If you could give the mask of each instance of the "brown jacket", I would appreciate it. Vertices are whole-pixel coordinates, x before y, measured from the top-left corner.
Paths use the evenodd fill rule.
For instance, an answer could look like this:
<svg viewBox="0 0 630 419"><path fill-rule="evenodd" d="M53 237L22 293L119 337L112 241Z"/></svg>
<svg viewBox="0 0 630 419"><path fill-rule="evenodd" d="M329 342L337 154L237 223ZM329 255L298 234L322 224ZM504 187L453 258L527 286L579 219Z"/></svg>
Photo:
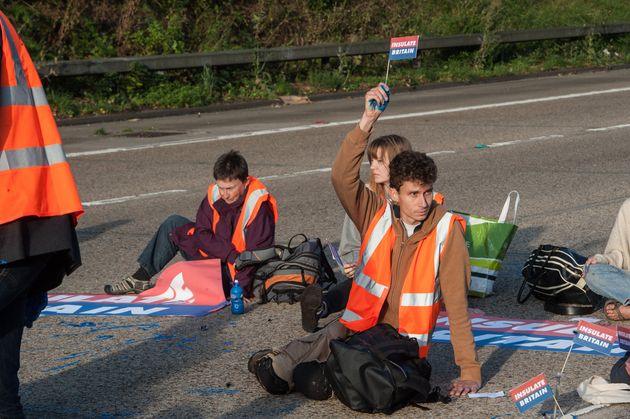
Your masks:
<svg viewBox="0 0 630 419"><path fill-rule="evenodd" d="M477 358L470 321L467 309L467 290L470 283L470 266L468 253L461 228L452 228L439 268L440 285L448 316L456 365L460 367L462 379L481 381L480 365ZM360 167L370 134L363 131L357 126L348 134L339 151L332 168L332 183L343 207L360 232L363 238L374 215L384 205L384 200L365 187L360 178ZM433 208L419 230L414 233L411 237L407 237L406 231L399 218L393 225L396 237L392 257L392 275L391 286L381 313L380 321L398 327L399 300L405 276L419 242L427 236L437 224L446 211L444 207L434 203Z"/></svg>

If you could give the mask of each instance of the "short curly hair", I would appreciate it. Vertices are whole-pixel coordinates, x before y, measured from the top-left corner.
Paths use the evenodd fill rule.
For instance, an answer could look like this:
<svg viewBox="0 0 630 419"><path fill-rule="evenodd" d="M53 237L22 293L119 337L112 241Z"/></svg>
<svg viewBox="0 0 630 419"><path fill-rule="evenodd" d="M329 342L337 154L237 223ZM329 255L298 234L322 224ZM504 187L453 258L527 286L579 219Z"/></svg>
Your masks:
<svg viewBox="0 0 630 419"><path fill-rule="evenodd" d="M248 179L248 166L244 157L236 150L232 150L219 156L214 165L213 175L216 180L230 180L237 179L244 182Z"/></svg>
<svg viewBox="0 0 630 419"><path fill-rule="evenodd" d="M420 182L424 184L433 184L437 179L437 167L433 159L424 153L413 151L403 151L396 156L390 163L390 186L400 192L400 188L405 181Z"/></svg>

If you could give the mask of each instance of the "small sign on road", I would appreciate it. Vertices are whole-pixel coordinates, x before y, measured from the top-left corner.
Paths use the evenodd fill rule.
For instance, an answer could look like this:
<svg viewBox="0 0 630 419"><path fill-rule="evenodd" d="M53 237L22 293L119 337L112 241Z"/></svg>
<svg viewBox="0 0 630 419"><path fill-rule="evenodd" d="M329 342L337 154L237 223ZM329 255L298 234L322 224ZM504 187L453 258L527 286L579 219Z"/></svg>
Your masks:
<svg viewBox="0 0 630 419"><path fill-rule="evenodd" d="M625 327L619 326L617 327L619 346L620 348L625 350L630 351L630 327Z"/></svg>
<svg viewBox="0 0 630 419"><path fill-rule="evenodd" d="M576 334L574 339L574 343L593 349L601 353L610 354L615 340L615 332L606 326L597 325L583 320L580 320L576 329Z"/></svg>
<svg viewBox="0 0 630 419"><path fill-rule="evenodd" d="M553 397L553 392L543 373L538 375L513 389L509 392L511 398L521 413L523 413L528 410L541 403L547 399Z"/></svg>

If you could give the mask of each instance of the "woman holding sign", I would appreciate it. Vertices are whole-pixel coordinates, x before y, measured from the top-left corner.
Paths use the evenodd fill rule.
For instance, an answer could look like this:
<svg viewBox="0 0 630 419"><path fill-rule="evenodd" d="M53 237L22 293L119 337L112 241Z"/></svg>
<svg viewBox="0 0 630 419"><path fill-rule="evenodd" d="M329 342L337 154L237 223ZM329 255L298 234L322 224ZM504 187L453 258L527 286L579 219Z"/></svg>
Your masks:
<svg viewBox="0 0 630 419"><path fill-rule="evenodd" d="M402 136L392 134L379 137L369 143L366 152L370 166L370 173L369 182L365 187L391 202L392 202L389 192L389 162L401 152L413 150L410 142ZM344 280L332 287L324 296L320 286L316 284L311 285L305 290L301 299L302 325L304 330L308 332L314 332L318 324L318 320L345 308L351 288L351 281ZM359 231L346 213L344 220L339 248L339 255L344 273L349 280L353 279L357 264L361 243L361 237ZM438 203L443 204L443 195L434 192L434 200Z"/></svg>

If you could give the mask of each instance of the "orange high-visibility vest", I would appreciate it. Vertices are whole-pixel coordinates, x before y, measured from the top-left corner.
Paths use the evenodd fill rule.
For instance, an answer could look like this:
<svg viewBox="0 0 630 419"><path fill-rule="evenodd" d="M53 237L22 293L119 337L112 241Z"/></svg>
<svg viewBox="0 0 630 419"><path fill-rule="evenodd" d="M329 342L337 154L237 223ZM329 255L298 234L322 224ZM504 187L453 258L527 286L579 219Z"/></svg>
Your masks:
<svg viewBox="0 0 630 419"><path fill-rule="evenodd" d="M0 71L0 225L28 216L46 217L73 214L75 221L83 212L77 189L63 150L61 139L38 74L24 45L6 16L0 10L0 32L2 32L2 53Z"/></svg>
<svg viewBox="0 0 630 419"><path fill-rule="evenodd" d="M272 210L274 217L274 222L277 222L278 216L276 200L269 192L263 183L253 176L248 176L249 183L243 205L232 236L232 244L239 253L246 250L246 231L248 226L256 217L263 202L268 202ZM213 232L215 230L221 214L214 208L214 204L220 197L218 184L210 184L208 190L208 201L213 211ZM235 278L236 270L233 263L227 263L228 267L233 279ZM199 253L205 257L209 256L199 248Z"/></svg>
<svg viewBox="0 0 630 419"><path fill-rule="evenodd" d="M421 357L427 357L429 341L436 323L441 303L441 291L439 285L439 265L453 225L458 222L465 231L465 221L457 215L447 212L433 229L418 245L405 277L400 298L399 311L399 333L416 339L419 345ZM387 202L377 213L371 223L363 241L357 269L346 308L340 321L352 331L363 331L377 324L380 314L391 284L391 256L395 238L393 226L393 210Z"/></svg>

